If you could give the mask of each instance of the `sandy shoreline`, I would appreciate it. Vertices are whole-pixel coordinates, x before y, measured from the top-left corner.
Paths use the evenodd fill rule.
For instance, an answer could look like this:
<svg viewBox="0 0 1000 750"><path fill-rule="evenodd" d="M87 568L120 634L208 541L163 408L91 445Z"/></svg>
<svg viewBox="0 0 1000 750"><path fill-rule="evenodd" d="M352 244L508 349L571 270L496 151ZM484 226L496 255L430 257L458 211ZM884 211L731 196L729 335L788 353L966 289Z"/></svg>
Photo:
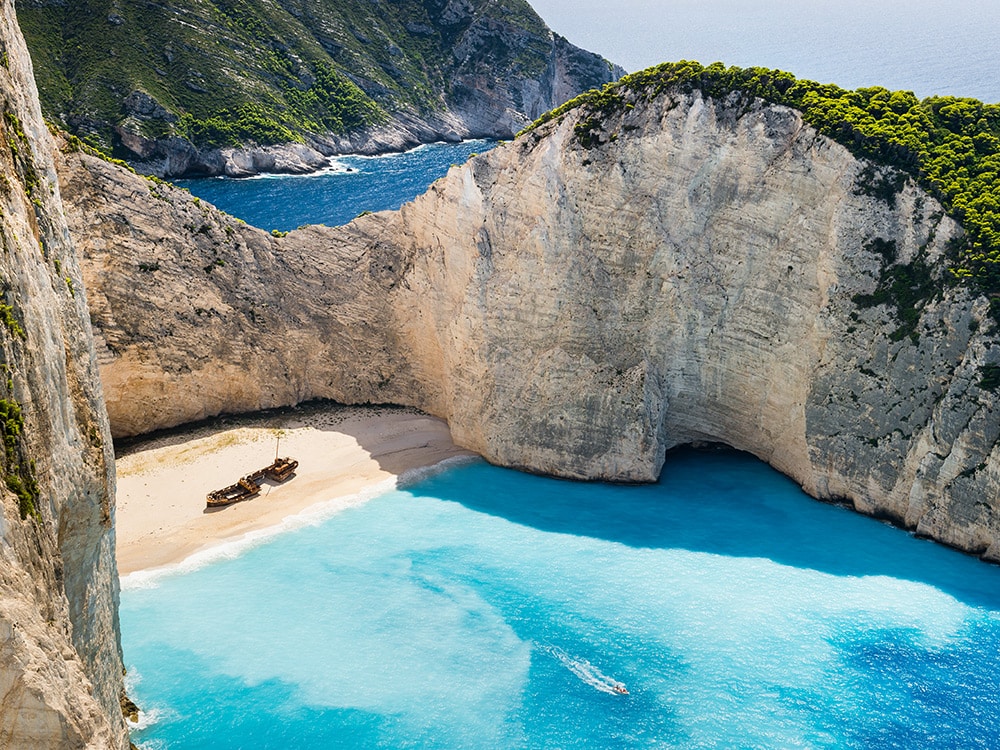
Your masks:
<svg viewBox="0 0 1000 750"><path fill-rule="evenodd" d="M120 575L181 562L194 553L237 539L249 533L278 525L285 519L316 505L342 498L346 507L356 494L414 469L433 465L454 456L472 455L453 445L446 422L413 410L390 407L352 407L322 405L255 417L234 418L128 446L116 460L118 479L116 513L118 566ZM206 492L223 487L273 461L279 436L281 455L295 457L300 463L295 477L281 485L266 483L257 498L206 512Z"/></svg>

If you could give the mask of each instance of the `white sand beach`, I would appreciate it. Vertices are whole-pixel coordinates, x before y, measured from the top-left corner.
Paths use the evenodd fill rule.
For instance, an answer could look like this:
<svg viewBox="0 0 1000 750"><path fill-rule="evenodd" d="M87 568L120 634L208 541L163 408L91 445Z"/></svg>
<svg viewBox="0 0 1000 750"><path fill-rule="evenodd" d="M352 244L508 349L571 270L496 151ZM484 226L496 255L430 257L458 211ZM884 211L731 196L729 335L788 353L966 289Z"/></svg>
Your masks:
<svg viewBox="0 0 1000 750"><path fill-rule="evenodd" d="M446 422L414 410L388 407L309 406L276 414L221 420L186 431L159 436L124 448L116 461L118 480L116 513L118 566L120 575L176 563L195 553L274 525L315 505L343 498L346 507L358 493L415 468L430 466L451 457L471 454L453 445ZM206 510L206 493L237 482L239 478L269 464L275 459L276 443L279 454L299 460L296 476L282 484L265 483L259 496L221 508Z"/></svg>

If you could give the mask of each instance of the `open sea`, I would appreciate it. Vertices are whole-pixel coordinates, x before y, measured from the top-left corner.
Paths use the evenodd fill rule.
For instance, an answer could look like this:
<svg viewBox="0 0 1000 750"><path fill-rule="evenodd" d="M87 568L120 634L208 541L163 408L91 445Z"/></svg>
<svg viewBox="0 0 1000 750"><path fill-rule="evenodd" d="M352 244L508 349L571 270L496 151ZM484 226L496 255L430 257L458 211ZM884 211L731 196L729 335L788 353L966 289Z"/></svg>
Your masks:
<svg viewBox="0 0 1000 750"><path fill-rule="evenodd" d="M260 748L801 748L996 749L1000 741L1000 569L843 509L813 501L788 480L744 453L682 450L671 453L659 485L613 486L546 479L474 462L457 466L251 548L185 573L126 578L121 615L130 693L146 711L134 739L144 747L225 750Z"/></svg>
<svg viewBox="0 0 1000 750"><path fill-rule="evenodd" d="M685 59L708 63L721 60L728 65L769 67L790 71L798 77L852 88L875 86L913 91L918 97L945 95L977 98L988 103L1000 103L1000 6L996 0L756 0L615 0L532 0L532 5L556 33L633 71L663 62Z"/></svg>

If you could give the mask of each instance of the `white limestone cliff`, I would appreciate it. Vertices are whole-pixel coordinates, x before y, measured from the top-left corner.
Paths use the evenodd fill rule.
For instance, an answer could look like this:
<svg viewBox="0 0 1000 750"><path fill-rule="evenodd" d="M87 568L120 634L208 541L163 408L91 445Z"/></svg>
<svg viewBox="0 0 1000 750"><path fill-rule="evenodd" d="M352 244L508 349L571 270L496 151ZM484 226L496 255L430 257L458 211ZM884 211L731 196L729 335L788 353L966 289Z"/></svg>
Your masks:
<svg viewBox="0 0 1000 750"><path fill-rule="evenodd" d="M715 440L758 455L823 499L840 501L988 559L1000 559L997 395L977 385L998 337L983 300L946 283L923 307L915 330L902 332L892 307L858 305L855 297L873 292L884 272L884 247L894 248L894 264L928 263L944 274L947 242L961 231L932 198L907 181L898 194L879 197L871 182L896 179L812 130L795 110L733 96L724 101L670 91L650 100L636 95L617 113L577 128L588 114L578 109L458 168L401 211L364 217L343 228L309 227L277 240L180 193L83 155L67 154L61 171L72 231L82 249L113 431L126 436L223 412L250 410L316 398L410 404L447 418L456 441L499 464L575 478L646 481L656 478L670 446Z"/></svg>
<svg viewBox="0 0 1000 750"><path fill-rule="evenodd" d="M12 0L0 3L0 72L0 288L4 322L0 327L0 403L5 411L3 477L0 487L0 747L12 750L46 750L127 748L129 744L121 709L122 671L117 618L118 580L114 557L113 503L114 467L108 424L101 393L80 269L63 217L48 132L40 112L28 54L16 24ZM24 502L11 490L19 481L24 487ZM24 425L10 415L19 403Z"/></svg>

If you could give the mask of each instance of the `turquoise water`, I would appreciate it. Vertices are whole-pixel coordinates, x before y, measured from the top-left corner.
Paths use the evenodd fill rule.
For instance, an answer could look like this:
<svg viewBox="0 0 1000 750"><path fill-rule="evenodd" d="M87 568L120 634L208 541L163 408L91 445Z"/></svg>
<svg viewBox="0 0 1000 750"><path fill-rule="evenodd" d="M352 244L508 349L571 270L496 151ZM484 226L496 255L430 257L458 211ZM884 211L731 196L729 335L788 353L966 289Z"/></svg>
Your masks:
<svg viewBox="0 0 1000 750"><path fill-rule="evenodd" d="M433 181L445 175L451 165L463 163L474 153L486 151L496 145L493 140L473 140L455 144L440 143L425 145L403 153L374 156L345 156L332 158L330 168L308 175L264 175L246 179L221 178L180 180L176 183L189 189L193 194L252 225L268 230L288 231L306 224L324 224L335 226L347 223L363 211L394 210L424 192Z"/></svg>
<svg viewBox="0 0 1000 750"><path fill-rule="evenodd" d="M661 484L646 486L591 485L541 478L476 463L459 466L246 551L186 574L162 577L143 587L127 579L120 612L132 693L147 714L135 739L147 748L992 748L1000 747L1000 569L803 495L795 485L751 457L737 453L680 451L670 454Z"/></svg>

